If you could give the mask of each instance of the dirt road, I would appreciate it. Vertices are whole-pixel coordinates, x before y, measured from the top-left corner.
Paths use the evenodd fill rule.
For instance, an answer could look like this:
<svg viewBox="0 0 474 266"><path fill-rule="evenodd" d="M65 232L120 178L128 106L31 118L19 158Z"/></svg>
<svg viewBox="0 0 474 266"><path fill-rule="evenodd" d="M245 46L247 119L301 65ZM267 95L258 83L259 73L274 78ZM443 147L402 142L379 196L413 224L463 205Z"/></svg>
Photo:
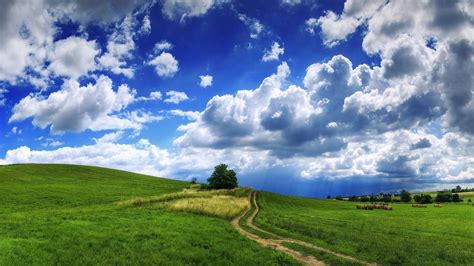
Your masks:
<svg viewBox="0 0 474 266"><path fill-rule="evenodd" d="M256 191L250 192L249 199L251 205L247 210L237 217L232 220L231 223L241 234L253 240L266 247L271 247L279 251L286 253L304 265L325 265L325 263L316 259L312 256L306 255L282 245L283 242L293 243L318 251L324 252L347 260L366 265L377 265L375 264L360 260L350 256L339 253L299 240L289 238L285 238L266 231L254 225L253 222L259 211L258 205L256 201ZM254 230L265 234L272 237L271 239L263 238L255 234L249 232L245 230L240 226L240 222L247 213L251 210L251 206L255 206L255 209L245 222L247 226Z"/></svg>

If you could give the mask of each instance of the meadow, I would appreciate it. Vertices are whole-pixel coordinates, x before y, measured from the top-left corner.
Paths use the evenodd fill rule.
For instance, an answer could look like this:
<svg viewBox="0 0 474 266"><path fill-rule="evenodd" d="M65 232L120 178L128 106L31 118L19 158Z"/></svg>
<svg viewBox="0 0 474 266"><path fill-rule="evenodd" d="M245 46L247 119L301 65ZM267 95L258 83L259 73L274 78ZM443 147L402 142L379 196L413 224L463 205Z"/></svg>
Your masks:
<svg viewBox="0 0 474 266"><path fill-rule="evenodd" d="M249 232L270 240L274 236L254 230L244 222L256 208L253 204L249 206L248 196L252 189L242 187L228 190L206 190L190 183L95 167L64 165L10 165L0 167L0 265L110 265L162 264L183 265L299 265L290 256L262 246L240 234L228 221L242 213L244 219L239 221L240 226ZM444 203L442 207L412 208L411 204L395 203L392 211L355 209L358 202L314 199L286 196L265 192L257 192L257 200L260 211L255 218L254 224L267 231L286 238L298 239L343 254L382 265L471 265L474 260L474 206L467 204ZM330 265L359 265L351 261L293 243L283 242L284 246L311 256ZM250 212L243 214L244 210L249 208ZM471 193L462 196L471 197Z"/></svg>
<svg viewBox="0 0 474 266"><path fill-rule="evenodd" d="M222 218L218 215L203 215L180 211L175 211L161 203L133 206L122 203L138 199L156 199L163 195L176 201L174 197L188 187L190 183L141 175L115 170L92 167L64 165L12 165L0 167L0 194L3 198L0 202L0 265L98 265L111 264L115 265L158 264L226 265L233 264L251 265L258 264L267 265L286 264L292 260L271 249L263 247L239 234L229 223L229 218ZM199 196L200 201L206 197ZM235 192L228 192L236 196Z"/></svg>
<svg viewBox="0 0 474 266"><path fill-rule="evenodd" d="M255 221L256 225L268 231L284 236L302 240L326 248L383 265L471 265L474 260L474 206L465 204L447 204L440 208L435 208L431 205L426 208L414 208L409 204L392 204L394 211L378 210L362 210L356 209L357 202L351 202L284 196L271 193L260 192L257 199L261 210Z"/></svg>

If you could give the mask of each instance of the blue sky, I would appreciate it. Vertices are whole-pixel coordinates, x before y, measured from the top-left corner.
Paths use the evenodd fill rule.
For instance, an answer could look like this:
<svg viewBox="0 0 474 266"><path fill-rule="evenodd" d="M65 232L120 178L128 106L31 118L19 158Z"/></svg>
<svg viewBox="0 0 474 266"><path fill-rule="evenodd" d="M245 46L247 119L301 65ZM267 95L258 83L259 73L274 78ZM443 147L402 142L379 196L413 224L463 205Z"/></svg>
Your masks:
<svg viewBox="0 0 474 266"><path fill-rule="evenodd" d="M198 1L104 1L94 4L84 1L43 0L39 1L7 1L0 17L2 40L0 50L0 163L67 163L96 165L186 180L195 176L204 182L215 164L224 162L237 170L242 184L286 194L323 197L327 195L444 188L459 184L470 187L474 181L474 80L474 18L472 1L443 2L365 1L307 1L303 0L257 1L206 0Z"/></svg>

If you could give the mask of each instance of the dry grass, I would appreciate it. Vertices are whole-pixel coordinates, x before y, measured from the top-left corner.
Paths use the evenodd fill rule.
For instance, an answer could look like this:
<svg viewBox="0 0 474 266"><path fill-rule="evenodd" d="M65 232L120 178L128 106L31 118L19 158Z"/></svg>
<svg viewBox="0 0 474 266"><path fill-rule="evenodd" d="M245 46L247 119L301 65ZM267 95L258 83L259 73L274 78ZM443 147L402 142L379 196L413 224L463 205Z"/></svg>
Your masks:
<svg viewBox="0 0 474 266"><path fill-rule="evenodd" d="M248 194L250 193L250 189L242 187L228 190L224 189L220 190L201 190L195 186L176 193L173 193L150 197L140 197L118 202L119 205L132 206L136 207L150 204L161 203L165 208L176 211L180 211L219 217L231 219L236 216L246 209L250 204L248 200Z"/></svg>
<svg viewBox="0 0 474 266"><path fill-rule="evenodd" d="M188 212L226 218L232 218L236 216L242 212L249 207L249 203L248 198L244 197L239 197L220 195L209 197L197 197L181 199L174 201L169 202L166 206L172 210Z"/></svg>

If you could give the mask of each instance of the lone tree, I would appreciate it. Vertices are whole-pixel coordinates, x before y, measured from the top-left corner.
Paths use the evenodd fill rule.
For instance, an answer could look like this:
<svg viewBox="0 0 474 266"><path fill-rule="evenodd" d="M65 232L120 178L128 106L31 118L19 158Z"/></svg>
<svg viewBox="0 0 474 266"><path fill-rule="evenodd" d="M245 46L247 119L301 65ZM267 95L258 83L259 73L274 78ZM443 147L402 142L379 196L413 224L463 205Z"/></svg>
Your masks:
<svg viewBox="0 0 474 266"><path fill-rule="evenodd" d="M215 167L213 174L208 178L209 186L212 189L230 189L234 188L238 186L236 174L234 170L227 168L229 167L225 164L220 164L216 166Z"/></svg>

